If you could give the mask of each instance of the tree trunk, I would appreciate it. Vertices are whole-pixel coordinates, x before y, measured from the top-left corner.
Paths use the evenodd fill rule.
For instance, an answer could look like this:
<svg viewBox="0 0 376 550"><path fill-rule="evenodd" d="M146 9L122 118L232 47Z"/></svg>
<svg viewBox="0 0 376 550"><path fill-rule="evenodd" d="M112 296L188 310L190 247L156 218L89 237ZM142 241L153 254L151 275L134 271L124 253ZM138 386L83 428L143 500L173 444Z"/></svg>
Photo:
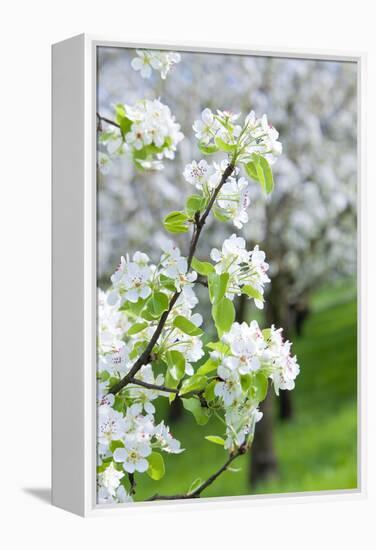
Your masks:
<svg viewBox="0 0 376 550"><path fill-rule="evenodd" d="M183 414L183 407L181 399L177 398L172 402L169 408L168 421L168 423L172 423L172 424L178 421L182 418Z"/></svg>

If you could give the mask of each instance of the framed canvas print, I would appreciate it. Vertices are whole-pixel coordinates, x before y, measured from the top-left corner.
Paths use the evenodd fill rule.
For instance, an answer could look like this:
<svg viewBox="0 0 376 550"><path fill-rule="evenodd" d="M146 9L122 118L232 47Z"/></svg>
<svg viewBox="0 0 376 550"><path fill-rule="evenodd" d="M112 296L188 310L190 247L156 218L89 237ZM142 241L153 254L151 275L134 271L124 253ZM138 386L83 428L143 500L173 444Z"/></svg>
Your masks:
<svg viewBox="0 0 376 550"><path fill-rule="evenodd" d="M361 121L362 56L312 52L282 52L201 45L131 44L80 36L53 45L53 504L82 515L110 513L115 509L161 505L221 505L222 501L257 503L260 496L300 498L333 497L343 494L361 494L364 488L361 411L364 407L360 353L360 287Z"/></svg>

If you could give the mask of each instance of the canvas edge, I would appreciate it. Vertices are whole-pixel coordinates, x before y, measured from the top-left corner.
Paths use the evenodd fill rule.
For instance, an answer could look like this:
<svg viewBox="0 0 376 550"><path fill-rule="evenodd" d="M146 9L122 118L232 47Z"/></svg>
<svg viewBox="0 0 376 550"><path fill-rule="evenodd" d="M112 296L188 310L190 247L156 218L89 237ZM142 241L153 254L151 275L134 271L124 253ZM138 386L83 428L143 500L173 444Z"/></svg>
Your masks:
<svg viewBox="0 0 376 550"><path fill-rule="evenodd" d="M82 300L84 307L84 383L81 393L84 398L84 469L82 473L84 484L83 505L77 513L86 516L110 515L120 513L142 513L146 510L161 511L167 507L172 510L183 510L199 508L212 509L219 506L224 507L306 502L364 498L366 493L366 402L364 389L366 373L365 364L365 294L366 290L365 255L365 207L366 203L365 166L365 118L364 113L366 52L345 52L283 48L279 49L262 47L207 43L150 41L127 42L90 35L80 35L64 42L77 39L84 40L84 79L85 99L83 108L85 122L84 137L84 189L84 286ZM96 265L96 141L95 137L96 117L94 107L96 100L96 50L98 46L118 47L171 48L181 51L197 51L217 53L303 58L355 62L358 66L358 474L358 485L357 489L300 493L277 494L208 498L193 502L187 501L180 501L157 503L135 503L131 505L101 506L96 505L95 463L96 459L96 389L95 385L96 297L96 283L95 279Z"/></svg>

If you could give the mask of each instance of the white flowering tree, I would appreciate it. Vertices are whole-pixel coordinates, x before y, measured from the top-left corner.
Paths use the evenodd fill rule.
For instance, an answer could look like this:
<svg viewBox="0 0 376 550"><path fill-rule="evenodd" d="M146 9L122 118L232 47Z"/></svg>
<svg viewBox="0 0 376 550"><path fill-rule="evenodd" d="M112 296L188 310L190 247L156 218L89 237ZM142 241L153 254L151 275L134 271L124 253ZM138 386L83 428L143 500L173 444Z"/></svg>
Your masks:
<svg viewBox="0 0 376 550"><path fill-rule="evenodd" d="M256 321L235 323L234 297L244 295L261 309L264 304L264 287L269 281L264 253L257 245L248 251L245 239L234 233L217 248L212 248L209 258L202 258L200 244L205 241L205 226L210 216L239 228L248 222L249 187L259 184L265 195L271 194L274 187L272 167L282 149L276 129L269 125L266 116L257 119L252 110L241 123L240 115L205 108L193 127L201 155L222 155L222 160L210 163L204 158L189 163L182 172L185 179L196 191L186 198L184 208L169 213L163 220L164 229L171 234L190 234L185 256L173 241L165 239L159 257L153 260L142 251L123 256L106 292L98 291L98 503L126 502L135 498L137 476L148 475L157 481L165 474L163 454L187 452L171 434L165 422L155 423L155 402L160 399L173 403L178 398L197 423L197 429L219 416L224 425L224 432L205 437L224 449L224 465L204 481L194 482L186 494L151 495L149 500L198 498L229 466L236 458L248 451L252 444L256 423L261 420L259 405L266 398L269 382L277 395L280 389L293 389L299 369L295 356L291 356L291 343L282 338L282 328L261 329ZM174 155L183 135L169 108L159 100L141 99L131 105L117 104L113 119L98 113L99 142L107 148L98 154L99 167L105 171L115 156L124 156L141 170L160 170ZM139 51L131 66L146 79L156 70L164 79L173 64L180 62L180 56L172 52ZM199 303L195 290L197 284L207 289L217 337L211 340L205 332L206 323L196 309Z"/></svg>

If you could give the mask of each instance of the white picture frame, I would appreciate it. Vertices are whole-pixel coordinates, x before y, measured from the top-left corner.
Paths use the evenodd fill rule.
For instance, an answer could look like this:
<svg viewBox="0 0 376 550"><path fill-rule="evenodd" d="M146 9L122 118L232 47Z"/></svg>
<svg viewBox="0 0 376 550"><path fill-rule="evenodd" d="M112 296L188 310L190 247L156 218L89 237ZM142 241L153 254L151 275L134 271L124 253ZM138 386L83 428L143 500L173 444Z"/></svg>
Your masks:
<svg viewBox="0 0 376 550"><path fill-rule="evenodd" d="M305 50L274 50L249 46L235 48L225 44L170 44L130 43L81 34L52 46L52 189L53 237L52 271L53 275L52 354L52 504L82 516L88 516L159 508L168 506L172 508L206 506L260 505L268 502L309 501L316 499L363 498L366 492L365 469L365 369L363 364L364 336L362 321L365 315L365 274L363 268L365 213L364 148L364 118L363 107L366 56L362 53L349 53ZM358 324L358 488L351 490L218 498L143 503L101 506L96 504L96 382L96 99L96 51L98 46L104 46L210 52L244 55L289 57L355 62L358 68Z"/></svg>

